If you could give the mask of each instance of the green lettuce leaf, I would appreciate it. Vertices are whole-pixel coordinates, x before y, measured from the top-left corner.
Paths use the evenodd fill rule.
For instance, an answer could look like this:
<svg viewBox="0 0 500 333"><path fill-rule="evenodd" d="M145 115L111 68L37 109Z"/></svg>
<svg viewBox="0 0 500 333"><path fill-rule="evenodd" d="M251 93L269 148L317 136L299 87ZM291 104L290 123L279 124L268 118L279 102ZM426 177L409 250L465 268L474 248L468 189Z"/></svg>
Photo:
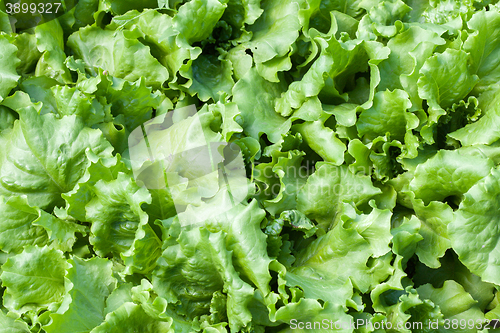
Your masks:
<svg viewBox="0 0 500 333"><path fill-rule="evenodd" d="M421 222L417 217L413 215L409 218L403 215L403 216L398 218L397 222L391 230L391 234L393 235L392 244L392 249L395 254L402 256L403 260L402 261L405 265L411 257L415 254L417 247L418 242L422 241L423 237L419 232L421 226Z"/></svg>
<svg viewBox="0 0 500 333"><path fill-rule="evenodd" d="M423 18L427 22L447 26L453 26L458 27L455 29L460 29L464 19L465 20L470 19L470 17L474 11L482 9L487 3L480 1L473 1L441 0L439 1L429 1L427 5L426 1L420 5L416 3L412 3L412 7L414 6L418 8L416 15L421 14L422 16L419 21L423 21ZM419 12L423 10L423 12L419 14Z"/></svg>
<svg viewBox="0 0 500 333"><path fill-rule="evenodd" d="M52 215L48 214L41 210L40 218L34 221L32 225L43 227L48 235L48 242L51 242L52 247L65 251L71 251L77 239L75 234L79 233L85 236L87 233L87 229L85 226L78 224L74 221L57 218Z"/></svg>
<svg viewBox="0 0 500 333"><path fill-rule="evenodd" d="M441 288L446 280L454 280L463 287L465 291L471 295L477 302L478 307L483 311L488 307L494 296L495 288L493 284L482 281L480 277L470 272L460 261L454 251L450 250L440 259L441 266L436 269L432 269L425 265L420 263L415 264L415 274L412 279L414 282L416 287L426 284L431 283L434 288Z"/></svg>
<svg viewBox="0 0 500 333"><path fill-rule="evenodd" d="M141 11L146 8L155 8L158 6L158 2L155 0L147 0L143 1L139 4L133 1L129 0L120 1L116 0L103 0L101 6L105 8L109 8L112 13L116 15L119 14L123 14L132 9L140 10Z"/></svg>
<svg viewBox="0 0 500 333"><path fill-rule="evenodd" d="M73 116L57 119L52 113L40 117L33 108L26 108L21 115L20 121L16 122L12 131L0 134L0 142L3 146L8 148L0 153L0 194L8 196L26 194L29 204L45 209L50 209L63 203L61 194L69 192L83 175L89 163L85 155L86 150L89 149L99 156L108 156L111 152L112 148L108 142L104 140L100 131L86 128L80 118Z"/></svg>
<svg viewBox="0 0 500 333"><path fill-rule="evenodd" d="M494 11L478 11L467 21L467 25L473 32L468 37L463 46L464 50L471 54L471 71L479 77L479 81L475 87L473 92L481 92L490 89L491 85L496 84L500 78L500 63L498 59L498 46L500 42L500 13Z"/></svg>
<svg viewBox="0 0 500 333"><path fill-rule="evenodd" d="M430 301L422 298L418 295L417 291L410 286L404 288L404 292L396 291L392 291L387 293L385 298L387 303L382 312L385 314L385 318L380 316L374 316L373 322L387 320L386 328L390 325L399 332L409 333L416 332L424 332L433 327L432 325L437 325L437 320L441 319L442 315L437 307Z"/></svg>
<svg viewBox="0 0 500 333"><path fill-rule="evenodd" d="M368 66L364 65L360 66L366 62L368 57L362 42L359 40L338 41L334 36L330 36L326 39L318 36L313 40L321 50L319 56L300 80L291 83L285 93L275 102L277 112L284 116L290 115L294 109L298 109L308 98L318 95L324 102L328 102L341 98L346 101L347 95L341 93L349 76L357 72L365 72Z"/></svg>
<svg viewBox="0 0 500 333"><path fill-rule="evenodd" d="M252 39L244 45L252 51L258 73L267 80L273 82L279 82L278 72L290 69L292 64L287 54L292 50L292 45L298 37L300 26L298 17L299 3L295 1L286 2L276 1L268 1L262 3L262 13L258 19L248 29L252 34Z"/></svg>
<svg viewBox="0 0 500 333"><path fill-rule="evenodd" d="M336 165L341 165L344 161L344 153L346 149L345 145L337 136L335 132L324 124L325 120L319 120L312 122L306 122L298 125L294 125L293 129L302 135L305 143L309 145L309 147L322 157L325 162L330 162Z"/></svg>
<svg viewBox="0 0 500 333"><path fill-rule="evenodd" d="M407 13L411 11L410 7L400 0L395 1L386 1L378 3L376 2L365 1L361 2L360 6L365 8L368 12L360 21L357 36L365 39L374 40L379 36L387 38L394 37L397 33L402 31L404 27L403 22Z"/></svg>
<svg viewBox="0 0 500 333"><path fill-rule="evenodd" d="M236 80L239 80L244 77L247 72L252 68L253 64L253 59L248 53L247 55L246 49L241 45L232 48L228 51L226 55L226 59L231 62L232 67L233 71L233 75Z"/></svg>
<svg viewBox="0 0 500 333"><path fill-rule="evenodd" d="M231 252L226 249L226 237L222 232L210 233L206 229L197 228L190 230L182 230L175 241L177 244L167 247L159 260L157 269L153 278L153 283L161 296L165 297L170 302L174 304L177 313L193 317L207 312L214 292L224 289L228 295L227 303L229 323L232 328L237 330L248 323L251 319L249 311L246 307L253 295L253 288L238 277L237 272L234 267ZM181 287L187 283L191 286L188 289ZM192 255L199 252L199 256Z"/></svg>
<svg viewBox="0 0 500 333"><path fill-rule="evenodd" d="M169 76L172 81L169 86L180 89L176 82L178 78L176 74L182 67L184 71L188 70L191 65L189 61L197 58L202 51L200 47L192 47L179 36L179 44L176 37L180 34L174 26L172 17L168 15L162 14L154 10L146 10L140 13L136 10L132 10L123 15L114 17L107 29L132 30L140 37L142 42L149 47L151 53L158 62L169 69ZM184 12L179 20L188 20L187 16L194 19L189 12ZM197 4L203 6L203 4Z"/></svg>
<svg viewBox="0 0 500 333"><path fill-rule="evenodd" d="M27 324L24 322L20 320L16 320L8 316L2 312L0 310L0 332L3 333L27 333L31 332Z"/></svg>
<svg viewBox="0 0 500 333"><path fill-rule="evenodd" d="M15 110L28 106L30 104L23 103L23 99L29 101L35 105L41 104L40 114L52 113L59 114L56 101L54 97L52 88L56 86L61 87L57 81L51 78L44 76L39 76L37 77L32 77L25 80L19 86L22 92L17 92L6 100L6 104Z"/></svg>
<svg viewBox="0 0 500 333"><path fill-rule="evenodd" d="M2 34L0 37L0 49L2 52L2 56L0 59L0 102L6 98L13 87L14 88L17 84L17 82L20 77L16 72L16 68L21 61L21 60L16 57L18 50L16 46L10 43L8 37Z"/></svg>
<svg viewBox="0 0 500 333"><path fill-rule="evenodd" d="M389 309L391 302L394 302L393 296L402 296L401 292L405 289L403 285L403 280L407 275L403 269L403 265L402 264L403 260L402 256L397 255L394 261L391 274L387 280L382 283L378 285L371 291L370 296L373 303L372 307L375 311L383 313L387 313Z"/></svg>
<svg viewBox="0 0 500 333"><path fill-rule="evenodd" d="M287 286L299 286L303 289L305 298L320 299L342 309L346 310L348 304L352 305L353 287L362 292L367 291L373 286L386 279L392 272L389 264L391 257L389 256L383 259L375 260L373 264L368 262L373 253L369 242L365 239L353 228L339 223L326 234L318 238L296 256L297 260L286 274Z"/></svg>
<svg viewBox="0 0 500 333"><path fill-rule="evenodd" d="M496 225L498 218L496 214L496 210L499 203L499 190L500 169L494 168L489 175L479 181L469 189L455 214L455 218L448 226L448 233L452 244L452 248L456 251L460 259L471 272L480 276L484 281L499 284L499 280L498 265L496 265L498 258L497 251L499 235Z"/></svg>
<svg viewBox="0 0 500 333"><path fill-rule="evenodd" d="M447 205L443 203L434 201L427 206L425 206L420 202L414 204L415 212L421 223L419 233L422 237L422 241L418 242L417 245L416 253L422 263L432 268L436 268L441 265L438 259L442 257L451 246L447 230L447 227L453 219L453 210Z"/></svg>
<svg viewBox="0 0 500 333"><path fill-rule="evenodd" d="M112 276L112 263L106 259L96 258L88 260L83 260L77 257L74 257L68 261L72 267L68 269L65 279L65 287L66 291L61 306L51 316L52 322L44 328L47 333L58 332L69 332L73 333L80 332L88 332L103 322L105 317L105 299L115 287L116 281ZM84 318L81 313L85 313Z"/></svg>
<svg viewBox="0 0 500 333"><path fill-rule="evenodd" d="M277 83L268 82L261 77L259 75L255 69L250 69L243 78L242 78L233 86L233 102L237 105L243 119L242 126L246 134L258 140L262 134L265 134L271 142L277 142L281 139L281 135L289 131L291 122L277 113L274 108L274 100L285 88L283 82Z"/></svg>
<svg viewBox="0 0 500 333"><path fill-rule="evenodd" d="M318 222L320 227L326 231L333 227L338 219L344 202L350 202L356 205L359 205L366 202L375 195L381 193L380 189L373 186L368 176L361 175L352 173L346 166L336 166L331 163L318 163L315 173L308 178L307 182L301 189L297 195L297 209L306 214L309 218L314 219Z"/></svg>
<svg viewBox="0 0 500 333"><path fill-rule="evenodd" d="M10 128L12 127L17 117L16 118L16 113L10 109L4 106L0 105L0 132L5 129Z"/></svg>
<svg viewBox="0 0 500 333"><path fill-rule="evenodd" d="M380 83L378 89L380 91L391 90L405 88L409 95L413 104L417 96L416 85L419 75L419 69L432 54L436 46L445 44L445 40L435 32L414 26L390 39L387 46L391 51L387 59L381 62L378 67L380 71ZM404 77L406 81L404 84L401 79ZM407 79L405 75L410 75Z"/></svg>
<svg viewBox="0 0 500 333"><path fill-rule="evenodd" d="M222 119L222 123L221 134L225 141L229 142L232 136L237 133L241 133L243 130L237 120L240 119L240 112L236 104L232 102L224 103L218 102L212 106L212 112L220 115Z"/></svg>
<svg viewBox="0 0 500 333"><path fill-rule="evenodd" d="M459 203L461 196L471 188L475 183L489 174L490 170L494 165L492 161L478 156L472 156L465 154L458 150L452 151L442 150L425 162L418 165L415 171L413 180L410 183L410 190L414 191L416 199L422 199L426 205L432 201L441 201L449 197L455 197Z"/></svg>
<svg viewBox="0 0 500 333"><path fill-rule="evenodd" d="M20 74L28 74L32 73L35 69L37 63L42 54L37 47L37 40L36 35L27 33L11 35L12 38L11 43L17 47L17 58L21 61L17 66L17 72Z"/></svg>
<svg viewBox="0 0 500 333"><path fill-rule="evenodd" d="M160 254L161 243L149 224L147 215L141 208L142 204L151 202L151 197L147 190L138 186L129 175L120 172L115 180L107 181L99 180L94 186L95 197L86 205L86 217L92 223L90 241L98 255L103 256L112 254L123 259L127 267L123 273L127 274L138 272L146 273L154 268L156 259Z"/></svg>
<svg viewBox="0 0 500 333"><path fill-rule="evenodd" d="M13 32L13 28L10 22L8 14L4 12L5 8L3 7L1 12L0 13L0 31L3 32L7 33L11 33Z"/></svg>
<svg viewBox="0 0 500 333"><path fill-rule="evenodd" d="M44 246L48 241L48 236L43 228L35 226L33 222L38 221L42 218L40 210L28 205L26 197L12 197L7 200L0 195L0 211L2 211L2 215L0 219L0 249L5 252L10 253L18 253L22 252L25 246L32 245L37 245Z"/></svg>
<svg viewBox="0 0 500 333"><path fill-rule="evenodd" d="M62 196L66 202L66 213L77 220L87 222L85 207L92 199L94 196L93 186L100 180L107 181L111 181L116 179L119 172L129 172L122 160L120 154L113 157L101 157L91 152L87 152L87 158L89 159L90 163L83 176L78 181L78 182L71 191L63 194Z"/></svg>
<svg viewBox="0 0 500 333"><path fill-rule="evenodd" d="M86 25L94 24L95 20L93 14L98 10L99 2L98 0L82 0L77 3L69 12L62 16L58 18L64 30L77 29Z"/></svg>
<svg viewBox="0 0 500 333"><path fill-rule="evenodd" d="M101 68L113 76L131 81L137 81L141 76L145 78L146 85L155 87L159 87L168 79L169 75L167 69L160 64L150 53L149 48L122 31L113 32L115 31L103 30L94 26L88 26L72 34L68 39L68 45L73 51L77 57L83 59L86 65L86 70L93 74L97 74L97 68Z"/></svg>
<svg viewBox="0 0 500 333"><path fill-rule="evenodd" d="M432 285L428 284L418 287L417 290L420 297L431 300L436 305L439 307L446 321L440 323L437 332L449 332L450 327L443 327L447 322L452 323L453 320L463 320L467 321L472 319L476 324L477 319L481 323L485 322L484 314L479 308L476 301L466 292L461 285L452 280L444 281L443 287L435 289ZM460 327L453 327L455 332L478 332L480 331L474 328L465 327L465 329Z"/></svg>
<svg viewBox="0 0 500 333"><path fill-rule="evenodd" d="M264 201L264 207L273 215L280 214L282 211L296 208L296 194L305 183L309 172L304 168L301 165L304 153L299 151L290 151L286 153L282 153L277 162L272 168L272 172L276 173L280 179L280 185L279 192L275 193L276 197L270 200ZM264 170L266 173L268 170Z"/></svg>
<svg viewBox="0 0 500 333"><path fill-rule="evenodd" d="M220 201L214 201L205 203L198 208L192 208L178 215L179 219L186 221L195 220L196 216L204 216L200 223L202 225L206 225L209 230L214 232L219 231L223 231L228 234L227 243L228 250L233 252L233 258L235 267L255 285L266 296L270 291L269 282L271 278L268 267L271 260L267 254L266 236L262 231L260 226L265 216L265 211L260 208L257 201L253 200L247 205L242 204L234 205L222 196Z"/></svg>
<svg viewBox="0 0 500 333"><path fill-rule="evenodd" d="M245 26L244 25L245 23L249 25L253 24L259 17L263 13L263 9L261 9L260 4L261 0L240 1L238 0L231 0L227 2L227 7L221 19L226 22L235 28L240 30L244 30Z"/></svg>
<svg viewBox="0 0 500 333"><path fill-rule="evenodd" d="M498 133L497 126L500 120L500 102L498 93L499 89L498 85L492 85L489 90L481 94L478 99L478 108L483 111L480 119L469 124L464 127L460 128L453 132L448 134L448 136L459 141L463 146L467 146L483 144L491 144L500 138L500 133Z"/></svg>
<svg viewBox="0 0 500 333"><path fill-rule="evenodd" d="M206 102L210 99L214 101L218 101L221 94L230 94L234 83L232 76L232 63L222 56L210 55L202 55L195 59L187 71L181 70L180 74L191 81L184 85L189 93L193 96L197 94L199 99Z"/></svg>
<svg viewBox="0 0 500 333"><path fill-rule="evenodd" d="M314 299L304 298L297 302L288 304L278 309L275 314L276 319L287 324L280 332L286 333L299 332L308 332L312 330L319 333L336 332L352 332L351 328L345 328L346 324L342 327L340 323L350 323L353 317L344 313L341 307L328 303L322 304ZM335 329L335 322L340 329Z"/></svg>
<svg viewBox="0 0 500 333"><path fill-rule="evenodd" d="M68 68L65 66L64 61L66 59L66 55L64 51L64 38L62 28L58 20L51 20L45 24L39 25L35 28L36 42L37 49L42 54L37 63L35 71L36 76L46 76L55 80L62 84L68 84L73 82Z"/></svg>
<svg viewBox="0 0 500 333"><path fill-rule="evenodd" d="M57 18L35 14L38 24L24 30L8 12L12 4L0 0L0 289L2 296L0 327L1 332L132 332L205 333L326 332L360 333L489 332L500 312L499 228L500 168L499 0L144 0L71 0L62 4L66 12ZM453 328L458 326L478 320L483 327Z"/></svg>
<svg viewBox="0 0 500 333"><path fill-rule="evenodd" d="M369 109L362 111L356 124L359 135L371 140L375 139L378 136L382 136L389 132L392 139L402 140L407 130L407 119L412 115L405 111L411 107L411 102L409 101L407 93L402 90L396 89L393 91L385 91L376 93L373 101L373 105Z"/></svg>
<svg viewBox="0 0 500 333"><path fill-rule="evenodd" d="M113 77L107 77L110 83L106 90L99 89L96 93L102 95L106 98L106 102L111 105L111 111L114 116L122 115L125 117L124 121L124 125L131 131L151 118L153 109L159 108L161 102L161 98L159 92L152 92L151 88L146 86L146 82L143 76L134 82L131 82Z"/></svg>
<svg viewBox="0 0 500 333"><path fill-rule="evenodd" d="M393 237L390 231L392 212L387 209L383 210L373 207L373 210L368 214L356 214L356 216L353 220L346 223L346 226L352 226L364 239L368 241L373 252L373 257L380 257L386 254L390 251L389 244Z"/></svg>
<svg viewBox="0 0 500 333"><path fill-rule="evenodd" d="M38 77L25 80L21 85L22 90L29 94L30 98L33 103L42 102L41 114L49 113L51 112L55 114L60 118L64 116L76 115L82 118L85 125L91 127L96 124L104 121L107 111L100 101L94 97L84 93L80 90L74 87L57 85L57 81L44 77Z"/></svg>
<svg viewBox="0 0 500 333"><path fill-rule="evenodd" d="M146 274L155 268L157 259L161 254L161 241L156 233L149 224L140 224L137 229L134 241L129 249L121 254L123 260L126 267L122 273L132 275L130 274L139 273Z"/></svg>
<svg viewBox="0 0 500 333"><path fill-rule="evenodd" d="M92 330L91 333L114 333L123 332L123 327L126 327L130 331L139 330L146 333L165 332L171 332L170 328L171 324L166 321L160 321L149 316L140 305L130 302L126 302L116 310L106 315L106 319L103 323Z"/></svg>
<svg viewBox="0 0 500 333"><path fill-rule="evenodd" d="M325 1L308 1L309 8L301 9L300 13L305 16L300 18L305 21L301 21L305 34L309 28L313 28L325 33L331 28L332 22L330 13L333 12L335 16L337 23L339 26L339 31L349 31L347 28L343 28L342 25L343 21L347 21L348 26L352 25L351 29L356 31L358 23L357 19L363 11L360 5L361 1L359 0L329 0ZM354 34L350 31L349 36L354 36Z"/></svg>
<svg viewBox="0 0 500 333"><path fill-rule="evenodd" d="M192 45L192 43L206 39L210 34L215 25L222 15L227 4L214 0L203 1L201 0L195 0L186 3L181 6L173 19L173 26L179 34L177 37L177 42L180 46L184 44Z"/></svg>
<svg viewBox="0 0 500 333"><path fill-rule="evenodd" d="M61 301L65 292L64 285L64 277L67 267L67 263L61 251L44 247L30 246L25 248L23 252L8 259L6 263L2 265L2 272L0 276L3 285L6 289L3 300L4 304L9 310L22 313L31 309L36 309L40 307L53 308Z"/></svg>
<svg viewBox="0 0 500 333"><path fill-rule="evenodd" d="M446 113L444 109L449 107L454 103L465 97L473 88L478 80L477 76L471 74L468 67L469 55L465 52L461 50L447 49L446 51L428 58L420 70L421 75L418 81L418 93L421 98L427 100L429 107L428 113L429 115L428 122L422 130L422 136L432 143L430 136L426 131L432 127L437 122L440 117Z"/></svg>

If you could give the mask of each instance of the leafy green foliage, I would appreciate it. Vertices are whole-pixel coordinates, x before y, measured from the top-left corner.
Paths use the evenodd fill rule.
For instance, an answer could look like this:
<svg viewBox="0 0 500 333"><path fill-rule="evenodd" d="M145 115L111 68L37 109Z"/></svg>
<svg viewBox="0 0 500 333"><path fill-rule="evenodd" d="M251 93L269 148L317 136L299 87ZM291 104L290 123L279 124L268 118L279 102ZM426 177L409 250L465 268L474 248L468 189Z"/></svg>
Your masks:
<svg viewBox="0 0 500 333"><path fill-rule="evenodd" d="M143 332L202 333L325 332L365 333L396 332L496 332L487 321L500 318L500 84L500 5L497 0L146 0L81 0L68 13L30 29L16 29L0 0L0 332L75 333Z"/></svg>

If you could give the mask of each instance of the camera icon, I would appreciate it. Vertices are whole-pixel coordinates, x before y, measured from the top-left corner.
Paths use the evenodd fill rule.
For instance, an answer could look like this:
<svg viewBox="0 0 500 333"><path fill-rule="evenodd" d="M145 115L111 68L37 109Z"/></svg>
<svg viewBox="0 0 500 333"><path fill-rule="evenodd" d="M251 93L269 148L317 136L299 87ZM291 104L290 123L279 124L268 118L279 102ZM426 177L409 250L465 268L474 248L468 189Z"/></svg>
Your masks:
<svg viewBox="0 0 500 333"><path fill-rule="evenodd" d="M156 117L135 129L129 136L129 153L134 177L138 185L169 197L175 207L181 226L197 225L225 213L246 200L251 194L252 187L247 177L243 155L238 145L224 141L221 135L210 128L211 113L198 113L194 104Z"/></svg>

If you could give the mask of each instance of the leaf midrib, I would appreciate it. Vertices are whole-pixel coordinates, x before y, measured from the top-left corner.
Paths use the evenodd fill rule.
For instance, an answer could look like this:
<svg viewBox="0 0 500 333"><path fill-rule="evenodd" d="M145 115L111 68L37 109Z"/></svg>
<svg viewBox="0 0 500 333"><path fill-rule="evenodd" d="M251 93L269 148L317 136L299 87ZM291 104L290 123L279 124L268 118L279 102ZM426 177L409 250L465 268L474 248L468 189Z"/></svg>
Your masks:
<svg viewBox="0 0 500 333"><path fill-rule="evenodd" d="M49 178L56 186L60 191L60 193L64 193L66 192L62 186L55 180L46 167L42 161L41 157L36 154L34 149L26 139L24 131L23 131L21 127L21 132L23 136L23 138L30 151L36 159L45 172L46 174Z"/></svg>

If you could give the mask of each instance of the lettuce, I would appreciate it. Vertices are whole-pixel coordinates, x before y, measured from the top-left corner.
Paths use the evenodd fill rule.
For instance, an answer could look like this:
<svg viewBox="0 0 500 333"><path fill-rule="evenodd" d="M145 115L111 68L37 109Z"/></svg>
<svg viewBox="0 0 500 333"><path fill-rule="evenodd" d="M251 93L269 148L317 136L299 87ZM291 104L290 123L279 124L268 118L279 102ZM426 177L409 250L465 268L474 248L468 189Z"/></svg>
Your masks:
<svg viewBox="0 0 500 333"><path fill-rule="evenodd" d="M55 16L7 13L12 1L0 2L0 332L74 333L129 332L173 332L177 333L268 332L497 332L500 319L500 130L500 4L495 0L342 0L86 0L65 2L64 11Z"/></svg>

